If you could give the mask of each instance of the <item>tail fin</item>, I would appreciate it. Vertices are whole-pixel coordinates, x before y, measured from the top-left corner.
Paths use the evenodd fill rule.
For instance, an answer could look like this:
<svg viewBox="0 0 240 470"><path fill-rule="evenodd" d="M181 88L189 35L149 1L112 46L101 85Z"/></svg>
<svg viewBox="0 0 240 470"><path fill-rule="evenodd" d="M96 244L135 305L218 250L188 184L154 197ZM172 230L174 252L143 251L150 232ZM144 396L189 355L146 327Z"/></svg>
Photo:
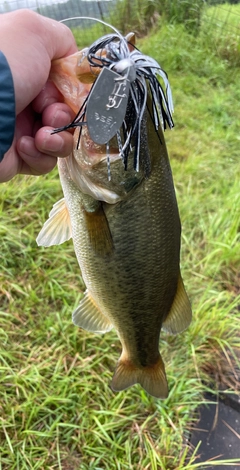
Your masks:
<svg viewBox="0 0 240 470"><path fill-rule="evenodd" d="M164 364L160 355L158 361L154 364L150 366L145 366L139 367L134 365L134 363L129 360L124 359L120 359L118 363L112 380L111 387L114 391L120 391L125 389L137 383L138 383L151 395L157 398L163 399L168 397L168 386L165 371Z"/></svg>

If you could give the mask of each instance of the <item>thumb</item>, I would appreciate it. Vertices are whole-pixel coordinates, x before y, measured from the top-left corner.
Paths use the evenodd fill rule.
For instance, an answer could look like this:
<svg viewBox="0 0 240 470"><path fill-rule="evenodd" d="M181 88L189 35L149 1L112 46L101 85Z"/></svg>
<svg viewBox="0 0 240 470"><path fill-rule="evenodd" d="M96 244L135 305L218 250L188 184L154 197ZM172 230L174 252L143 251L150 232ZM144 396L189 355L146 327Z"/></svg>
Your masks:
<svg viewBox="0 0 240 470"><path fill-rule="evenodd" d="M39 17L39 28L38 32L39 38L44 45L49 55L50 60L56 59L60 58L65 57L77 51L77 46L73 35L70 29L65 25L49 18L38 15Z"/></svg>
<svg viewBox="0 0 240 470"><path fill-rule="evenodd" d="M0 28L1 32L0 47L7 59L11 69L13 77L16 101L16 111L18 115L39 93L47 81L49 74L52 60L69 55L77 51L77 46L71 31L67 26L56 21L42 16L30 10L17 10L19 11L4 14L0 16Z"/></svg>

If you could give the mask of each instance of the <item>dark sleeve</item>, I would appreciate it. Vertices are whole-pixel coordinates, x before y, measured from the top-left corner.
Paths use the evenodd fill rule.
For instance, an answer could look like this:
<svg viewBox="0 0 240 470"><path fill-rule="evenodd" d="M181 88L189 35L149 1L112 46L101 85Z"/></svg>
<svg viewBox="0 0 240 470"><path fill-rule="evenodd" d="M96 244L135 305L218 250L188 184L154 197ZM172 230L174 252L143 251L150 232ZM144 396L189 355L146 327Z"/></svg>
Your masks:
<svg viewBox="0 0 240 470"><path fill-rule="evenodd" d="M10 68L4 55L0 50L0 162L1 162L5 154L10 147L12 143L14 134L15 126L15 102L14 87L13 80Z"/></svg>

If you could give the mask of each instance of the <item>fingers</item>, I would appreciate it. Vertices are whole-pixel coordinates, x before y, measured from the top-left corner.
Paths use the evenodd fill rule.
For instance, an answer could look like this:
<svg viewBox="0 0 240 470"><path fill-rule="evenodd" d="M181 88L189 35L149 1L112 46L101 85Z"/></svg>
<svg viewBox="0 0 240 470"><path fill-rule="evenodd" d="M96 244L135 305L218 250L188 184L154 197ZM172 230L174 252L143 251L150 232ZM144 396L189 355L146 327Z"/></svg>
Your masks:
<svg viewBox="0 0 240 470"><path fill-rule="evenodd" d="M39 128L34 137L24 135L17 141L17 151L22 161L20 173L36 175L44 174L50 172L55 166L57 161L57 157L67 157L72 152L73 144L73 137L70 132L64 131L58 134L51 134L55 127L61 127L72 121L73 114L69 107L63 103L53 103L44 109L42 116L42 121L43 127Z"/></svg>
<svg viewBox="0 0 240 470"><path fill-rule="evenodd" d="M66 131L61 132L57 134L52 134L53 129L59 127L65 126L71 122L74 116L73 111L64 103L53 103L44 110L42 116L42 123L44 127L40 128L37 132L35 136L35 145L37 149L43 153L52 154L58 157L65 157L69 155L72 151L73 143L73 137L71 133Z"/></svg>
<svg viewBox="0 0 240 470"><path fill-rule="evenodd" d="M18 139L16 149L21 161L21 166L18 172L24 174L38 175L50 172L55 166L57 161L57 157L63 158L68 156L72 152L73 144L73 137L70 132L64 131L58 134L52 134L54 128L63 126L70 123L74 116L73 111L64 103L54 102L48 106L49 101L45 100L45 110L43 104L42 122L42 126L36 131L35 135L23 135ZM38 107L37 101L34 105L35 110L41 110L41 100ZM56 93L53 99L57 98Z"/></svg>
<svg viewBox="0 0 240 470"><path fill-rule="evenodd" d="M35 112L42 115L42 124L45 126L50 126L55 128L64 126L70 123L75 118L75 114L71 108L67 104L63 103L63 97L51 81L47 81L47 83L33 102L32 106Z"/></svg>
<svg viewBox="0 0 240 470"><path fill-rule="evenodd" d="M42 119L42 126L37 131L34 137L24 135L18 140L17 149L21 158L28 161L30 156L31 158L44 160L47 155L53 157L67 157L72 152L73 142L73 137L71 133L64 131L58 134L52 134L54 128L63 126L68 124L72 121L74 114L70 108L64 103L52 103L43 110ZM42 164L37 161L37 168L39 172ZM44 162L42 162L44 174L46 172ZM48 166L48 160L47 162L47 168Z"/></svg>
<svg viewBox="0 0 240 470"><path fill-rule="evenodd" d="M47 154L40 151L35 145L34 138L25 136L20 139L17 144L17 150L22 162L21 167L19 171L20 174L39 175L45 174L51 171L55 166L57 162L56 156Z"/></svg>
<svg viewBox="0 0 240 470"><path fill-rule="evenodd" d="M73 137L71 133L64 131L58 134L52 134L53 128L49 127L43 127L36 133L35 138L35 144L37 149L43 153L50 154L56 157L66 157L72 152L73 144Z"/></svg>
<svg viewBox="0 0 240 470"><path fill-rule="evenodd" d="M72 33L68 27L54 20L42 16L29 10L17 10L19 11L3 14L0 19L1 39L1 50L5 55L10 66L14 83L16 106L16 113L18 114L29 105L40 92L48 78L51 66L51 61L56 58L61 58L71 54L77 51L77 47ZM16 52L16 40L18 48Z"/></svg>
<svg viewBox="0 0 240 470"><path fill-rule="evenodd" d="M51 66L51 60L67 56L77 51L76 43L70 29L54 20L42 16L27 10L20 11L3 15L0 22L2 35L1 49L6 56L11 69L14 83L17 116L14 140L1 165L0 181L6 181L18 173L33 174L37 175L49 172L56 165L56 157L65 157L71 153L73 144L73 138L71 132L62 132L58 134L52 135L52 130L57 127L61 127L70 123L74 116L70 108L62 102L63 98L55 86L48 79ZM16 54L15 40L17 36L18 49Z"/></svg>
<svg viewBox="0 0 240 470"><path fill-rule="evenodd" d="M48 80L43 88L38 95L33 101L32 104L34 111L38 113L42 113L46 107L54 103L63 101L63 98L61 94L55 86L50 80Z"/></svg>
<svg viewBox="0 0 240 470"><path fill-rule="evenodd" d="M69 155L72 151L73 145L73 137L71 133L66 131L63 131L57 134L52 134L53 129L55 128L64 126L70 123L74 117L73 111L64 103L53 103L44 110L42 116L42 123L44 127L40 128L37 132L35 136L35 144L38 150L42 152L42 153L53 154L58 157L65 157Z"/></svg>
<svg viewBox="0 0 240 470"><path fill-rule="evenodd" d="M69 107L69 106L64 103L53 103L44 110L42 116L42 124L45 126L50 126L54 128L62 127L71 123L75 116L75 113Z"/></svg>
<svg viewBox="0 0 240 470"><path fill-rule="evenodd" d="M8 152L5 155L3 160L0 164L0 182L5 182L11 179L17 174L39 175L48 173L54 168L57 162L57 157L67 157L72 152L73 142L73 138L72 134L66 131L59 134L52 135L53 127L42 127L36 133L35 137L23 135L16 143L16 137ZM62 121L56 120L61 124Z"/></svg>
<svg viewBox="0 0 240 470"><path fill-rule="evenodd" d="M37 132L34 138L30 136L24 136L19 139L17 143L17 151L22 159L26 160L26 156L35 158L39 158L43 159L44 156L62 157L66 157L72 152L73 142L73 138L72 134L66 131L58 134L52 134L53 128L51 127L41 127Z"/></svg>
<svg viewBox="0 0 240 470"><path fill-rule="evenodd" d="M0 183L8 181L14 177L19 171L21 167L21 163L16 152L13 149L13 148L15 144L15 138L13 144L11 147L5 155L4 158L0 164Z"/></svg>
<svg viewBox="0 0 240 470"><path fill-rule="evenodd" d="M73 35L70 29L64 24L56 21L49 18L43 17L39 17L42 22L42 29L39 34L40 38L44 43L49 55L50 60L61 58L77 52L77 48L75 40Z"/></svg>

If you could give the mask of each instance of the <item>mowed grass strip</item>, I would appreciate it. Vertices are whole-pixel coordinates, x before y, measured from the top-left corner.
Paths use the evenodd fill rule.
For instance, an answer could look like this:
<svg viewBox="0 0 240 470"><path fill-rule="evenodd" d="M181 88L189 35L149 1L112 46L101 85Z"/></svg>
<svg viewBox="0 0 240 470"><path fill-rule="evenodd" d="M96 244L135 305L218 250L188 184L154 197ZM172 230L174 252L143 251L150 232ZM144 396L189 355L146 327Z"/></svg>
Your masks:
<svg viewBox="0 0 240 470"><path fill-rule="evenodd" d="M186 456L190 455L187 440L194 410L203 400L204 393L210 386L209 374L213 375L217 372L224 379L226 359L234 368L238 361L239 346L240 298L239 265L240 176L239 153L239 66L223 57L204 36L192 37L179 25L163 25L159 32L151 35L141 45L141 49L156 58L168 73L173 90L175 106L175 129L165 133L169 150L183 228L181 261L184 280L193 306L193 322L187 331L176 337L162 334L160 346L166 367L170 391L168 400L160 401L148 396L139 385L115 395L108 386L121 349L115 331L102 336L88 333L75 327L71 321L71 315L85 290L71 242L46 249L37 247L35 239L53 204L62 197L57 171L40 178L20 176L8 183L0 185L0 201L1 213L0 226L1 250L0 295L0 470L58 469L63 470L125 470L187 470L207 467L208 463L195 464L196 450L186 464ZM232 393L237 384L231 383L226 393ZM218 459L212 466L221 464Z"/></svg>

